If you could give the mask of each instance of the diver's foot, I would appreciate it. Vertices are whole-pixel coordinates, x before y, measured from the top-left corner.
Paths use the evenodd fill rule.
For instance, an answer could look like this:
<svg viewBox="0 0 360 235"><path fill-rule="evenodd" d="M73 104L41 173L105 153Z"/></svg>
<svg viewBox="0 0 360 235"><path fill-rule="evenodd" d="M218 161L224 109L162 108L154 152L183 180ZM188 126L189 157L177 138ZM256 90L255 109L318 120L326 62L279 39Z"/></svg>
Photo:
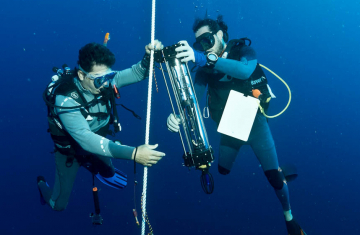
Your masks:
<svg viewBox="0 0 360 235"><path fill-rule="evenodd" d="M302 229L299 224L298 224L294 218L292 220L288 221L286 221L286 225L287 229L289 235L306 235L306 234Z"/></svg>
<svg viewBox="0 0 360 235"><path fill-rule="evenodd" d="M40 195L40 201L41 205L45 205L46 203L46 202L42 194L40 189L39 184L44 183L49 187L49 186L46 181L44 177L42 176L38 176L37 178L37 182Z"/></svg>

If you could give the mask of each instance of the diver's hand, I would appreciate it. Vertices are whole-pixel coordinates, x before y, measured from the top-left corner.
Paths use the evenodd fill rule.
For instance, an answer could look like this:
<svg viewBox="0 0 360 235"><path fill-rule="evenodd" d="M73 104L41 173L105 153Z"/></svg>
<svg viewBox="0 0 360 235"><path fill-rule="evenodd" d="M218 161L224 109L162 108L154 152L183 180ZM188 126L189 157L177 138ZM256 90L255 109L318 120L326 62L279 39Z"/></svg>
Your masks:
<svg viewBox="0 0 360 235"><path fill-rule="evenodd" d="M168 118L167 119L167 124L168 130L170 130L172 132L178 132L180 128L181 119L180 118L175 116L174 114L170 114Z"/></svg>
<svg viewBox="0 0 360 235"><path fill-rule="evenodd" d="M185 58L181 59L181 62L187 62L191 61L195 63L195 58L194 51L189 45L187 41L183 40L184 41L179 41L180 44L182 44L182 46L176 48L175 51L180 53L178 53L176 54L176 58L180 58L184 57Z"/></svg>
<svg viewBox="0 0 360 235"><path fill-rule="evenodd" d="M164 155L165 157L165 153L153 150L154 148L155 150L158 146L158 144L154 145L149 145L145 144L137 147L136 158L134 155L135 155L135 151L134 149L133 155L133 160L134 158L135 157L136 162L148 167L150 167L155 164L160 160L161 160Z"/></svg>
<svg viewBox="0 0 360 235"><path fill-rule="evenodd" d="M145 48L146 54L150 54L152 49L153 51L155 47L155 50L162 50L164 47L162 43L160 43L162 42L158 40L154 40L154 48L151 44L150 42L147 46L146 44Z"/></svg>

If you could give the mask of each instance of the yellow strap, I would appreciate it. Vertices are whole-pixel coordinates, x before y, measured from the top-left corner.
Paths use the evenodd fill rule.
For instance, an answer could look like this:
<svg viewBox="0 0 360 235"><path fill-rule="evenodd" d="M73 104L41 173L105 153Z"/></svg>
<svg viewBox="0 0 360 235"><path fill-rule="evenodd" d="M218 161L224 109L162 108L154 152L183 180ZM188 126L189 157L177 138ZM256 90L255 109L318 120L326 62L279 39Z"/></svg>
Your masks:
<svg viewBox="0 0 360 235"><path fill-rule="evenodd" d="M267 70L271 73L281 81L282 81L284 85L285 85L288 90L289 94L289 98L288 102L286 106L281 112L277 114L272 116L268 116L265 112L263 108L260 104L259 102L259 105L260 111L262 112L265 117L270 118L274 118L279 116L283 113L284 113L286 109L287 109L290 104L291 100L291 91L289 87L286 82L271 70L265 66L261 64L259 64L261 67Z"/></svg>

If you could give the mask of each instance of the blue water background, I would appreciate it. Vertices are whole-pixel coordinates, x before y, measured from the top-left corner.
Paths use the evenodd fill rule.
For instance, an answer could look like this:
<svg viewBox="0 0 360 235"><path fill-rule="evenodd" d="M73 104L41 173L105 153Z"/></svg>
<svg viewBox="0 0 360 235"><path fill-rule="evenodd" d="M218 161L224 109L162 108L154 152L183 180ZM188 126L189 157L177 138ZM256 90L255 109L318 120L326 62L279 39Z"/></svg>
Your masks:
<svg viewBox="0 0 360 235"><path fill-rule="evenodd" d="M360 137L359 108L360 1L331 0L297 1L260 1L216 0L170 1L158 0L156 12L156 37L166 45L171 45L181 40L195 41L191 28L195 17L203 17L207 8L210 18L222 13L229 28L230 38L249 37L260 61L284 78L291 88L293 97L290 107L283 115L269 122L276 144L280 163L295 163L299 169L299 178L289 184L293 214L309 235L358 234L360 186L359 141ZM124 190L118 191L98 183L104 225L92 227L89 215L93 208L91 175L83 169L79 170L67 210L55 213L49 207L40 205L36 177L43 174L53 186L55 169L52 142L47 131L46 107L42 99L42 91L50 81L53 66L60 67L64 62L72 67L76 65L78 50L88 42L102 42L105 32L110 32L111 36L108 46L118 58L113 69L121 70L129 67L140 60L144 53L144 47L150 40L151 1L51 0L14 1L2 0L0 12L0 47L1 87L0 120L1 150L0 179L2 190L0 204L0 216L1 234L39 234L140 234L140 229L136 227L132 213L134 202L132 183L134 179L132 162L117 160L113 164L129 174L129 186ZM166 131L166 119L171 110L161 73L156 71L159 93L153 91L150 138L152 144L159 143L159 149L167 154L156 166L149 168L147 210L154 234L214 234L278 235L287 234L281 207L275 194L265 178L257 160L249 147L243 148L229 176L222 176L217 171L217 161L211 170L215 179L215 192L208 196L201 190L198 171L182 168L182 149L178 135ZM145 143L145 127L147 88L147 80L120 90L122 97L119 102L135 110L143 118L140 122L124 109L119 108L123 131L116 136L125 144L135 146ZM269 113L274 115L285 106L288 98L287 90L278 79L268 74L269 82L277 98L272 101ZM210 141L217 156L219 144L219 135L212 120L205 120ZM142 183L142 167L138 166L136 200L139 213Z"/></svg>

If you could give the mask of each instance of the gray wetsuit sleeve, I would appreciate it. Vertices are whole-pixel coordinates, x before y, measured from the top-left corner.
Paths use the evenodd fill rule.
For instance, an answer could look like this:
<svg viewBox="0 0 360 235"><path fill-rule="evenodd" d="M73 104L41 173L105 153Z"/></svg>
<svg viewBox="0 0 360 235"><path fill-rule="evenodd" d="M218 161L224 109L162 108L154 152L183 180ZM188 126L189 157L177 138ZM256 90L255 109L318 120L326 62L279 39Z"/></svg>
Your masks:
<svg viewBox="0 0 360 235"><path fill-rule="evenodd" d="M141 61L136 64L132 66L133 67L121 71L117 71L117 74L114 79L115 83L118 88L126 86L134 83L139 82L143 80L148 76L147 72L148 70L141 65Z"/></svg>
<svg viewBox="0 0 360 235"><path fill-rule="evenodd" d="M256 53L255 52L251 47L245 46L241 49L240 54L240 61L229 59L219 58L215 65L214 69L215 69L228 75L235 78L245 80L249 78L254 71L257 65Z"/></svg>
<svg viewBox="0 0 360 235"><path fill-rule="evenodd" d="M128 159L132 159L132 152L134 148L129 146L121 145L117 145L110 148L112 141L93 132L84 117L81 113L80 109L66 109L56 108L56 112L58 115L63 127L66 131L85 151L98 155L117 158ZM76 101L69 97L58 95L56 98L56 106L71 107L80 105Z"/></svg>
<svg viewBox="0 0 360 235"><path fill-rule="evenodd" d="M135 148L133 147L128 146L124 145L120 145L113 143L115 142L109 141L109 149L113 157L116 158L131 160L133 159L132 156L133 152Z"/></svg>

